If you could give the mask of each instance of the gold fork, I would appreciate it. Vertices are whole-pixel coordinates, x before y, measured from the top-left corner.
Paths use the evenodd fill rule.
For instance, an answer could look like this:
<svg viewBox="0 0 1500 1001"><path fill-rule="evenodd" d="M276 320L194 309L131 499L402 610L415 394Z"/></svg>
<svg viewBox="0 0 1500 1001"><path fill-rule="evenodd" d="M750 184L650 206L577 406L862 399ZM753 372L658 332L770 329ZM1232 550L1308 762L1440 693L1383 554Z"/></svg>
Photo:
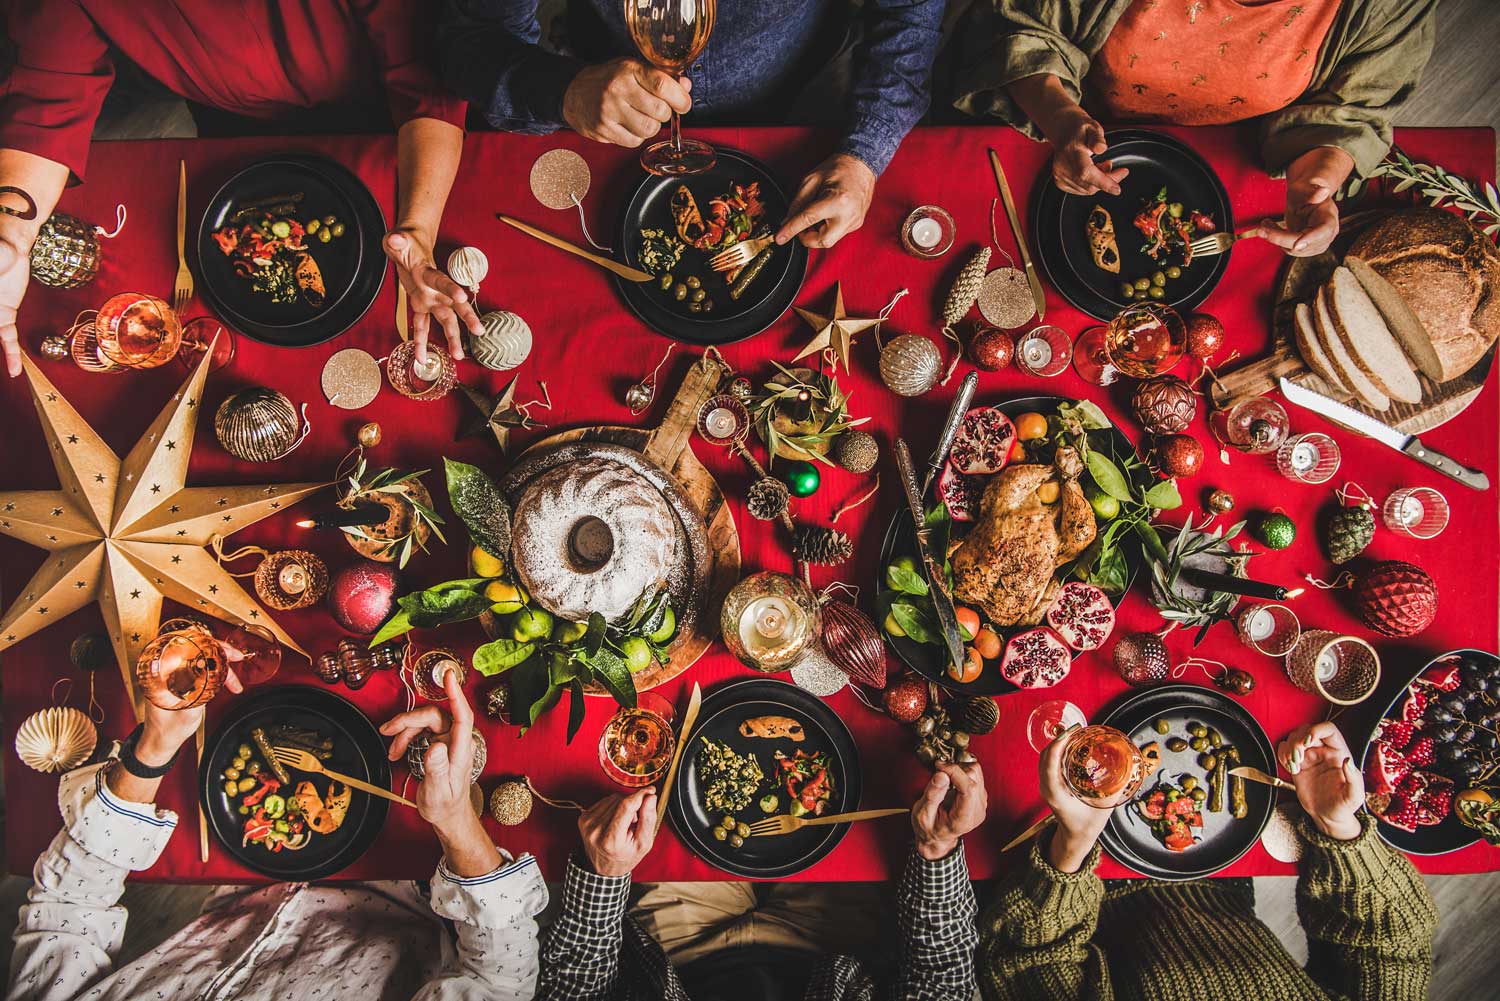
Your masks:
<svg viewBox="0 0 1500 1001"><path fill-rule="evenodd" d="M715 255L709 262L711 269L717 272L725 272L748 265L762 250L773 243L774 236L746 239Z"/></svg>
<svg viewBox="0 0 1500 1001"><path fill-rule="evenodd" d="M1213 256L1221 254L1228 250L1240 237L1233 233L1224 232L1207 235L1194 239L1189 245L1192 257Z"/></svg>
<svg viewBox="0 0 1500 1001"><path fill-rule="evenodd" d="M329 777L352 787L406 806L415 808L416 804L388 790L326 768L316 757L307 751L283 746L275 746L271 749L277 761L286 766L300 771L325 774Z"/></svg>
<svg viewBox="0 0 1500 1001"><path fill-rule="evenodd" d="M179 161L179 185L177 211L176 243L179 265L174 282L173 305L174 310L180 313L194 294L194 282L185 257L185 231L187 223L187 213L185 159Z"/></svg>
<svg viewBox="0 0 1500 1001"><path fill-rule="evenodd" d="M766 818L749 825L751 837L781 835L788 834L807 826L845 823L911 813L908 808L886 808L817 817L799 817L784 815Z"/></svg>

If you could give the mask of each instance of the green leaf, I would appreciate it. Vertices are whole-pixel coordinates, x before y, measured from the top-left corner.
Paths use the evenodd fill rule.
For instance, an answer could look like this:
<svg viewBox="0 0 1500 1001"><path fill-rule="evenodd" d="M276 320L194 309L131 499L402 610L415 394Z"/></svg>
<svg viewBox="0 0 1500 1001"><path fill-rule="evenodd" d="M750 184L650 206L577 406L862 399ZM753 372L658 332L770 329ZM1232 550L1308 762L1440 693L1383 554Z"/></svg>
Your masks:
<svg viewBox="0 0 1500 1001"><path fill-rule="evenodd" d="M472 664L479 673L489 677L503 673L526 662L536 650L535 644L506 638L501 638L486 643L475 649L472 659Z"/></svg>
<svg viewBox="0 0 1500 1001"><path fill-rule="evenodd" d="M922 576L914 571L892 563L886 567L886 583L889 588L900 593L922 596L926 596L929 592L928 584Z"/></svg>
<svg viewBox="0 0 1500 1001"><path fill-rule="evenodd" d="M932 613L926 608L920 607L905 598L892 603L890 613L901 628L913 641L924 644L937 642L940 630Z"/></svg>
<svg viewBox="0 0 1500 1001"><path fill-rule="evenodd" d="M611 650L604 648L589 660L589 664L595 671L598 679L610 692L620 705L633 708L637 703L637 695L632 678L622 659Z"/></svg>
<svg viewBox="0 0 1500 1001"><path fill-rule="evenodd" d="M542 698L549 686L548 670L543 658L536 657L528 660L511 671L508 676L511 696L510 704L513 708L513 718L521 721L525 712ZM534 717L526 717L528 722L534 721Z"/></svg>
<svg viewBox="0 0 1500 1001"><path fill-rule="evenodd" d="M1134 527L1137 534L1142 541L1148 553L1154 561L1164 562L1169 559L1165 548L1155 527L1145 522L1137 522Z"/></svg>
<svg viewBox="0 0 1500 1001"><path fill-rule="evenodd" d="M552 653L549 669L549 679L551 684L555 686L564 686L580 677L591 673L589 665L583 661L560 651Z"/></svg>
<svg viewBox="0 0 1500 1001"><path fill-rule="evenodd" d="M1144 503L1153 508L1160 510L1172 510L1181 506L1182 502L1175 480L1166 480L1158 483L1146 491L1142 498Z"/></svg>
<svg viewBox="0 0 1500 1001"><path fill-rule="evenodd" d="M456 579L433 585L425 590L428 592L441 593L457 590L480 591L493 580L493 578L476 577L472 578Z"/></svg>
<svg viewBox="0 0 1500 1001"><path fill-rule="evenodd" d="M370 640L369 645L371 649L407 632L413 628L408 612L404 608L399 610L385 622Z"/></svg>
<svg viewBox="0 0 1500 1001"><path fill-rule="evenodd" d="M508 559L510 552L510 506L488 475L475 466L445 458L445 469L450 503L467 529L474 544L490 555L499 559Z"/></svg>
<svg viewBox="0 0 1500 1001"><path fill-rule="evenodd" d="M594 612L589 615L587 630L583 639L582 645L588 659L592 659L599 654L605 640L607 624L601 613Z"/></svg>
<svg viewBox="0 0 1500 1001"><path fill-rule="evenodd" d="M1096 486L1110 496L1123 502L1128 502L1133 499L1128 482L1122 472L1109 457L1096 450L1089 450L1086 459L1088 471Z"/></svg>
<svg viewBox="0 0 1500 1001"><path fill-rule="evenodd" d="M454 589L445 592L426 591L417 593L417 604L415 609L410 610L409 615L412 626L418 628L432 628L474 618L489 609L492 602L481 593L467 589Z"/></svg>
<svg viewBox="0 0 1500 1001"><path fill-rule="evenodd" d="M530 705L528 713L528 725L534 725L537 719L544 713L552 708L559 700L562 688L549 684L545 689L542 695Z"/></svg>
<svg viewBox="0 0 1500 1001"><path fill-rule="evenodd" d="M1058 405L1057 409L1060 416L1077 421L1087 430L1100 430L1112 427L1112 423L1102 409L1092 402L1087 400L1079 400L1071 403L1066 402Z"/></svg>
<svg viewBox="0 0 1500 1001"><path fill-rule="evenodd" d="M585 716L585 695L581 681L574 679L569 683L570 701L569 715L566 734L566 741L569 745L580 728Z"/></svg>
<svg viewBox="0 0 1500 1001"><path fill-rule="evenodd" d="M1112 546L1102 551L1097 564L1087 578L1088 582L1111 594L1118 594L1124 591L1128 578L1128 564L1120 547Z"/></svg>

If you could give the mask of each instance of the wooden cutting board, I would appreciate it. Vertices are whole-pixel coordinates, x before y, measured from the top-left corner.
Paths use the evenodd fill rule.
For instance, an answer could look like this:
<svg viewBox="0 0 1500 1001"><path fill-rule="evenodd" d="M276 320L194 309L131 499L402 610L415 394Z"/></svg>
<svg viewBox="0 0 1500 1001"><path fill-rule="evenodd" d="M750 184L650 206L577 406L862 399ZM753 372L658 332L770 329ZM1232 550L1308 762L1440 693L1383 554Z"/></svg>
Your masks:
<svg viewBox="0 0 1500 1001"><path fill-rule="evenodd" d="M1305 258L1286 257L1277 277L1272 315L1273 345L1270 354L1221 375L1208 387L1213 407L1225 410L1247 399L1275 391L1282 377L1311 390L1338 400L1408 434L1419 434L1449 421L1465 410L1481 391L1497 353L1495 344L1468 372L1440 384L1419 373L1423 394L1421 401L1411 405L1393 401L1386 411L1375 411L1348 394L1333 389L1305 365L1295 346L1295 310L1298 303L1310 301L1318 287L1329 280L1356 234L1388 213L1380 210L1367 210L1349 214L1341 220L1341 231L1332 248L1323 254ZM1293 425L1301 423L1293 414Z"/></svg>
<svg viewBox="0 0 1500 1001"><path fill-rule="evenodd" d="M646 691L677 677L691 666L718 637L720 615L724 598L739 578L741 563L740 541L731 511L716 480L689 447L701 405L714 395L730 371L722 363L704 355L693 363L670 403L660 424L651 428L610 425L585 426L552 434L529 447L516 460L566 444L588 442L617 446L639 452L674 479L690 506L697 511L706 534L707 556L701 607L668 647L669 665L654 664L632 677L637 691ZM481 620L487 632L492 632L496 621L488 613ZM585 689L591 695L608 695L601 685Z"/></svg>

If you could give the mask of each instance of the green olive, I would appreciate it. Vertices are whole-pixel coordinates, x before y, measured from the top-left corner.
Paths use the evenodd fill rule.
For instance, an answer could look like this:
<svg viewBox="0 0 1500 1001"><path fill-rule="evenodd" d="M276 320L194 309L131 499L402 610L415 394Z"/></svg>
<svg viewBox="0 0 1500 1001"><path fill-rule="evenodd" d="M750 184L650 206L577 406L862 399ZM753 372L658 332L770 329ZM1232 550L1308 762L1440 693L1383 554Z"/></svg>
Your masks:
<svg viewBox="0 0 1500 1001"><path fill-rule="evenodd" d="M744 837L737 833L729 836L728 841L731 847L736 848L742 847L744 843Z"/></svg>
<svg viewBox="0 0 1500 1001"><path fill-rule="evenodd" d="M345 235L346 227L344 223L341 222L333 224L332 228L332 233L334 237L341 237Z"/></svg>
<svg viewBox="0 0 1500 1001"><path fill-rule="evenodd" d="M1168 213L1174 218L1179 218L1183 215L1184 208L1183 204L1178 202L1173 202L1168 205Z"/></svg>
<svg viewBox="0 0 1500 1001"><path fill-rule="evenodd" d="M246 756L236 756L231 762L230 768L243 769L246 765Z"/></svg>
<svg viewBox="0 0 1500 1001"><path fill-rule="evenodd" d="M1208 728L1203 724L1194 722L1189 724L1187 729L1191 737L1207 737L1208 733Z"/></svg>
<svg viewBox="0 0 1500 1001"><path fill-rule="evenodd" d="M728 836L728 831L722 827L715 827L713 830L713 835L716 840L721 841L725 841Z"/></svg>
<svg viewBox="0 0 1500 1001"><path fill-rule="evenodd" d="M1164 735L1170 732L1171 724L1165 719L1157 719L1154 724L1154 728L1157 733Z"/></svg>
<svg viewBox="0 0 1500 1001"><path fill-rule="evenodd" d="M1188 742L1184 739L1179 737L1175 737L1170 739L1166 742L1168 750L1175 752L1180 752L1186 750L1188 746Z"/></svg>
<svg viewBox="0 0 1500 1001"><path fill-rule="evenodd" d="M1218 730L1214 728L1210 728L1207 735L1207 738L1211 746L1216 749L1223 745L1223 740L1222 736Z"/></svg>
<svg viewBox="0 0 1500 1001"><path fill-rule="evenodd" d="M735 826L735 831L741 838L750 836L750 826L742 821Z"/></svg>
<svg viewBox="0 0 1500 1001"><path fill-rule="evenodd" d="M697 314L702 313L702 303L694 301L688 304L688 308L689 312Z"/></svg>
<svg viewBox="0 0 1500 1001"><path fill-rule="evenodd" d="M1181 780L1181 786L1183 790L1190 792L1198 787L1199 782L1196 776L1188 775Z"/></svg>
<svg viewBox="0 0 1500 1001"><path fill-rule="evenodd" d="M701 303L707 296L707 292L700 287L694 287L689 297L692 302Z"/></svg>
<svg viewBox="0 0 1500 1001"><path fill-rule="evenodd" d="M727 830L733 830L737 824L734 817L727 814L720 818L719 826Z"/></svg>
<svg viewBox="0 0 1500 1001"><path fill-rule="evenodd" d="M249 807L245 805L240 805L237 809L238 814L243 816L247 816L251 811Z"/></svg>
<svg viewBox="0 0 1500 1001"><path fill-rule="evenodd" d="M1207 797L1207 792L1201 788L1195 788L1188 793L1195 803L1202 803Z"/></svg>
<svg viewBox="0 0 1500 1001"><path fill-rule="evenodd" d="M315 234L321 226L320 219L314 218L308 221L304 227L306 234Z"/></svg>
<svg viewBox="0 0 1500 1001"><path fill-rule="evenodd" d="M1177 279L1181 277L1182 273L1182 268L1176 264L1168 266L1165 270L1165 274L1168 279Z"/></svg>
<svg viewBox="0 0 1500 1001"><path fill-rule="evenodd" d="M1133 284L1135 289L1141 291L1146 291L1151 285L1149 278L1145 277L1142 277L1135 280Z"/></svg>
<svg viewBox="0 0 1500 1001"><path fill-rule="evenodd" d="M223 776L225 779L238 780L242 777L242 769L231 767L224 772Z"/></svg>
<svg viewBox="0 0 1500 1001"><path fill-rule="evenodd" d="M1163 286L1157 285L1152 285L1147 292L1151 299L1165 299L1165 290Z"/></svg>
<svg viewBox="0 0 1500 1001"><path fill-rule="evenodd" d="M236 750L236 757L244 759L249 759L254 752L251 745L242 743Z"/></svg>
<svg viewBox="0 0 1500 1001"><path fill-rule="evenodd" d="M705 314L713 311L715 305L712 299L705 299L702 304L702 310Z"/></svg>
<svg viewBox="0 0 1500 1001"><path fill-rule="evenodd" d="M1212 771L1218 766L1218 757L1212 753L1202 753L1197 760L1199 765L1206 771Z"/></svg>
<svg viewBox="0 0 1500 1001"><path fill-rule="evenodd" d="M330 229L326 227L319 230L317 234L317 239L324 244L331 242L332 238L332 233Z"/></svg>
<svg viewBox="0 0 1500 1001"><path fill-rule="evenodd" d="M249 792L256 787L257 783L256 779L248 777L244 777L238 781L237 785L239 793L245 793Z"/></svg>
<svg viewBox="0 0 1500 1001"><path fill-rule="evenodd" d="M673 276L670 272L665 272L658 278L658 283L661 290L666 291L671 289L675 280Z"/></svg>
<svg viewBox="0 0 1500 1001"><path fill-rule="evenodd" d="M1189 746L1195 751L1202 752L1208 749L1208 744L1206 738L1202 737L1193 737L1188 742Z"/></svg>
<svg viewBox="0 0 1500 1001"><path fill-rule="evenodd" d="M262 768L260 761L256 760L251 760L244 769L247 774L252 775L257 775L261 772Z"/></svg>
<svg viewBox="0 0 1500 1001"><path fill-rule="evenodd" d="M1132 299L1134 296L1135 288L1133 284L1128 282L1122 282L1120 288L1122 297L1126 299Z"/></svg>
<svg viewBox="0 0 1500 1001"><path fill-rule="evenodd" d="M689 289L684 283L678 283L673 290L674 298L679 301L684 301L687 297Z"/></svg>
<svg viewBox="0 0 1500 1001"><path fill-rule="evenodd" d="M235 796L238 792L238 782L231 780L225 782L224 789L225 793L230 796Z"/></svg>
<svg viewBox="0 0 1500 1001"><path fill-rule="evenodd" d="M701 279L695 275L690 275L684 280L689 288L695 290L701 288Z"/></svg>
<svg viewBox="0 0 1500 1001"><path fill-rule="evenodd" d="M1163 271L1159 270L1150 275L1151 284L1155 286L1164 286L1166 281L1166 276Z"/></svg>

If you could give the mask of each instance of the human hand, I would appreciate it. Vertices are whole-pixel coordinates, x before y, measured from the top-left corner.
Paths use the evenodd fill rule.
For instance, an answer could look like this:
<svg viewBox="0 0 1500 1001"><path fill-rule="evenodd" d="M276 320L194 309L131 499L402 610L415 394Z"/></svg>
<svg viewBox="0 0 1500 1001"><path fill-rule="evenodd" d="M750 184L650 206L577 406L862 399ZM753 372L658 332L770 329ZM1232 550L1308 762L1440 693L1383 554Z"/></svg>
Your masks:
<svg viewBox="0 0 1500 1001"><path fill-rule="evenodd" d="M431 238L415 229L399 228L387 233L383 241L384 252L395 265L398 279L406 291L413 313L411 332L416 346L416 357L419 362L425 361L432 320L436 318L446 337L450 355L456 360L464 358L461 324L476 336L483 335L483 328L466 290L435 266Z"/></svg>
<svg viewBox="0 0 1500 1001"><path fill-rule="evenodd" d="M918 853L931 862L948 856L957 846L960 839L983 823L986 815L987 797L980 765L976 762L964 765L939 761L935 766L935 771L911 812L911 820Z"/></svg>
<svg viewBox="0 0 1500 1001"><path fill-rule="evenodd" d="M381 734L393 737L387 756L393 762L405 754L412 740L423 733L433 734L432 739L423 759L424 777L417 787L415 799L419 813L442 835L471 827L476 821L469 794L473 753L473 713L460 685L457 671L448 671L443 678L451 714L433 703L398 715L380 726Z"/></svg>
<svg viewBox="0 0 1500 1001"><path fill-rule="evenodd" d="M1304 154L1287 167L1287 188L1285 217L1281 221L1268 219L1243 235L1264 238L1293 256L1312 256L1325 252L1339 232L1339 213L1333 195L1347 178L1354 164L1348 153L1333 147L1320 147Z"/></svg>
<svg viewBox="0 0 1500 1001"><path fill-rule="evenodd" d="M145 699L142 733L135 747L135 757L142 763L152 767L160 767L171 761L183 745L195 737L205 716L206 704L182 710L165 710ZM224 688L235 694L243 693L243 686L232 670L226 670ZM238 652L226 649L226 661L237 661L244 658Z"/></svg>
<svg viewBox="0 0 1500 1001"><path fill-rule="evenodd" d="M566 89L563 100L563 115L568 125L580 135L598 142L635 148L658 133L662 124L670 120L672 111L685 115L691 108L691 80L686 77L676 77L633 58L621 58L582 69Z"/></svg>
<svg viewBox="0 0 1500 1001"><path fill-rule="evenodd" d="M1277 761L1291 776L1301 806L1321 832L1338 840L1351 840L1359 836L1363 829L1357 815L1365 799L1363 777L1355 765L1344 737L1333 723L1325 721L1296 729L1277 746Z"/></svg>
<svg viewBox="0 0 1500 1001"><path fill-rule="evenodd" d="M876 178L870 167L851 154L836 154L826 160L804 178L781 226L774 236L776 244L781 245L798 235L804 245L811 248L827 248L862 225L871 201Z"/></svg>
<svg viewBox="0 0 1500 1001"><path fill-rule="evenodd" d="M17 314L29 283L29 248L22 246L18 239L8 232L0 232L0 347L3 351L8 373L12 378L22 373L21 353L17 325Z"/></svg>
<svg viewBox="0 0 1500 1001"><path fill-rule="evenodd" d="M1073 794L1064 777L1065 749L1076 727L1057 736L1042 752L1039 762L1039 781L1043 799L1050 809L1057 825L1048 849L1049 861L1061 871L1072 872L1080 868L1109 821L1113 808L1129 797L1123 794L1113 800L1100 801L1098 806Z"/></svg>
<svg viewBox="0 0 1500 1001"><path fill-rule="evenodd" d="M595 872L604 877L628 876L653 847L656 834L658 802L655 787L647 787L627 796L613 794L600 799L581 815L578 824L585 854Z"/></svg>
<svg viewBox="0 0 1500 1001"><path fill-rule="evenodd" d="M1129 173L1128 168L1113 168L1110 161L1095 163L1094 157L1108 149L1103 127L1076 104L1071 110L1061 115L1048 134L1053 146L1052 171L1055 184L1060 190L1072 194L1086 196L1101 191L1114 196L1121 193L1120 183Z"/></svg>

